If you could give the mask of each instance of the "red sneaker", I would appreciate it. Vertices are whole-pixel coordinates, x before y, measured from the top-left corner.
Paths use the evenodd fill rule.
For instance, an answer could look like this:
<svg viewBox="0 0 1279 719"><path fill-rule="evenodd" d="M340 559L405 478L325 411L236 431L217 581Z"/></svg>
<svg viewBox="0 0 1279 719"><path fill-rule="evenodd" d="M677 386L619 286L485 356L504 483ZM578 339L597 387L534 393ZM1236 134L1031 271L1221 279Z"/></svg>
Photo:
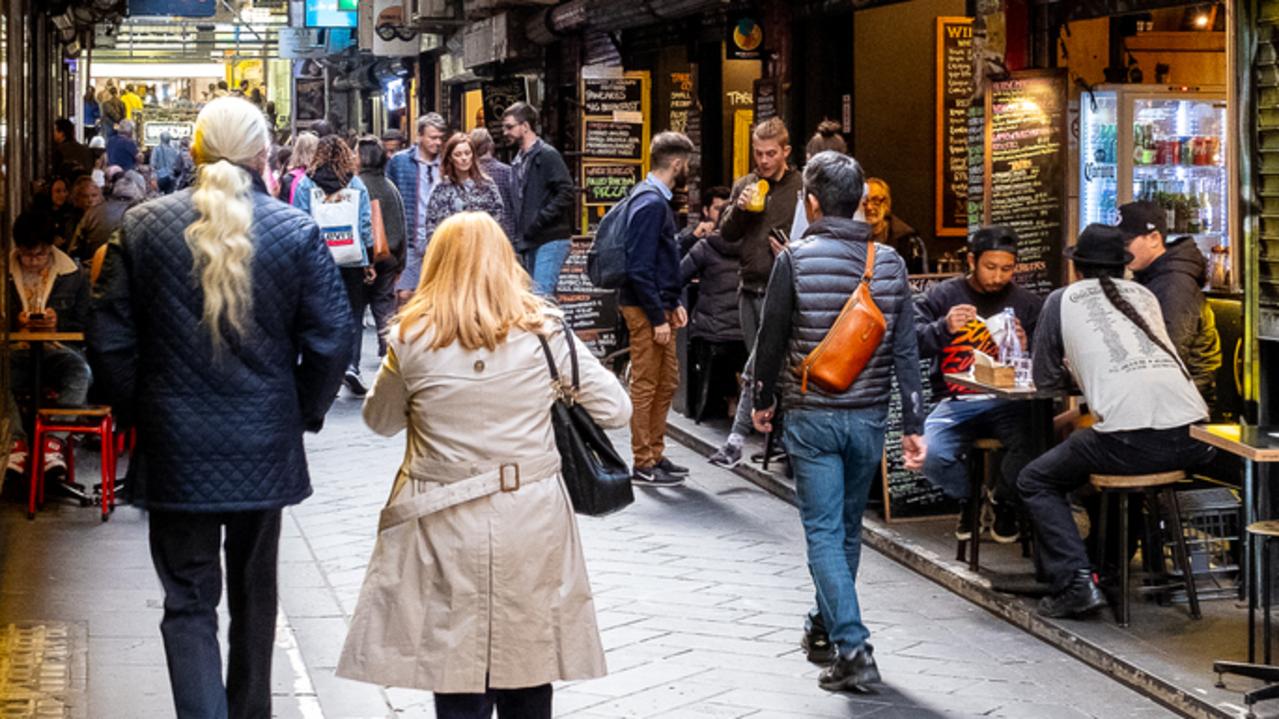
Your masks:
<svg viewBox="0 0 1279 719"><path fill-rule="evenodd" d="M25 474L27 467L29 454L29 450L25 439L18 438L14 440L10 450L6 471L12 473L20 475Z"/></svg>
<svg viewBox="0 0 1279 719"><path fill-rule="evenodd" d="M54 437L46 437L43 450L44 464L44 471L47 473L58 471L66 472L67 468L67 464L65 456L65 445L63 441Z"/></svg>

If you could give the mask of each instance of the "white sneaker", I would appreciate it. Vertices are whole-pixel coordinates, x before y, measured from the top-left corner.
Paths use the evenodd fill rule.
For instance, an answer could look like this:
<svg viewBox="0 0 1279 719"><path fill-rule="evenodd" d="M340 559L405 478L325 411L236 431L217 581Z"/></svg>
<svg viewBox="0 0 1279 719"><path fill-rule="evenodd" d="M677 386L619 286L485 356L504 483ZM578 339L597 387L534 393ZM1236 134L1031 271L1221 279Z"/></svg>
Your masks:
<svg viewBox="0 0 1279 719"><path fill-rule="evenodd" d="M48 473L56 471L66 471L67 465L65 454L65 444L59 439L52 437L46 438L43 450L44 464L44 471Z"/></svg>

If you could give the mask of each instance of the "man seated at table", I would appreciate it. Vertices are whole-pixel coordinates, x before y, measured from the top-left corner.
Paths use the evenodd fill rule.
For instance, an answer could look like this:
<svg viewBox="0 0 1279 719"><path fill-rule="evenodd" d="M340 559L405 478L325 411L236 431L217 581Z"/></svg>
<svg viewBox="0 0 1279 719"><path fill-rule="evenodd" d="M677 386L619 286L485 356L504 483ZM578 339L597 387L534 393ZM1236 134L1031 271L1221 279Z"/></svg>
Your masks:
<svg viewBox="0 0 1279 719"><path fill-rule="evenodd" d="M52 221L43 214L28 212L18 216L13 228L14 246L10 256L10 287L9 291L10 329L34 332L82 332L86 326L89 310L89 285L79 265L66 254L52 245L54 236ZM60 343L47 343L44 347L41 369L43 388L56 391L56 403L61 406L84 405L91 382L90 369L82 350ZM40 389L35 387L29 345L18 344L11 356L11 388L35 398ZM26 469L28 446L25 428L16 413L16 404L11 402L14 440L6 469L22 474ZM66 470L64 443L50 436L45 445L45 471Z"/></svg>
<svg viewBox="0 0 1279 719"><path fill-rule="evenodd" d="M1052 594L1040 601L1039 613L1052 617L1080 616L1101 608L1106 602L1095 583L1089 558L1073 518L1067 494L1087 483L1091 474L1130 475L1189 469L1210 461L1215 450L1189 437L1189 426L1207 419L1208 411L1186 368L1171 345L1156 296L1141 285L1121 279L1132 254L1125 250L1124 236L1118 228L1095 224L1086 227L1075 246L1066 251L1081 279L1048 295L1034 337L1033 376L1038 389L1068 389L1073 375L1096 421L1091 427L1076 432L1059 445L1030 463L1018 477L1018 487L1033 521L1039 554L1052 584Z"/></svg>
<svg viewBox="0 0 1279 719"><path fill-rule="evenodd" d="M1153 202L1141 201L1119 206L1121 220L1118 226L1125 236L1128 249L1135 259L1127 266L1133 273L1133 279L1151 291L1158 300L1172 345L1189 371L1196 386L1209 404L1215 400L1215 376L1222 363L1220 339L1214 316L1202 289L1207 282L1207 261L1191 236L1168 238L1166 230L1166 212Z"/></svg>
<svg viewBox="0 0 1279 719"><path fill-rule="evenodd" d="M988 495L995 514L990 536L1001 544L1018 540L1016 477L1031 458L1031 425L1027 403L981 395L944 381L943 374L967 372L972 365L974 349L998 357L997 346L983 319L998 316L1006 308L1012 308L1017 321L1015 329L1022 347L1028 352L1027 335L1034 332L1043 300L1013 282L1018 238L1012 229L997 225L975 231L969 242L969 273L932 286L916 303L915 325L921 357L931 359L930 376L934 397L942 398L925 422L925 436L929 452L923 471L927 480L964 504L956 535L961 540L969 539L970 513L980 511L980 506L968 506L968 466L965 460L975 438L994 437L1004 445L1000 474Z"/></svg>

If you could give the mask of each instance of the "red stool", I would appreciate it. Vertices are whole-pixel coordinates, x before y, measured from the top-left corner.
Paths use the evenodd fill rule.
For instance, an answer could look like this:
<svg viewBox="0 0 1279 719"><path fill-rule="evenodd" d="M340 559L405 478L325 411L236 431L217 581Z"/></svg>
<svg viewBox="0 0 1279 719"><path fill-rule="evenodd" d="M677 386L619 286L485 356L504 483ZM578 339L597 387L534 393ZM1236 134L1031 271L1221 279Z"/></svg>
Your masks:
<svg viewBox="0 0 1279 719"><path fill-rule="evenodd" d="M122 442L123 438L117 439L111 408L106 406L88 406L77 408L45 408L37 411L32 452L32 466L28 503L28 519L33 519L38 506L42 507L44 503L45 480L44 471L44 446L47 435L56 432L68 433L66 454L67 462L68 482L75 482L74 438L80 435L97 435L101 449L101 521L106 522L115 505L115 491L117 444Z"/></svg>

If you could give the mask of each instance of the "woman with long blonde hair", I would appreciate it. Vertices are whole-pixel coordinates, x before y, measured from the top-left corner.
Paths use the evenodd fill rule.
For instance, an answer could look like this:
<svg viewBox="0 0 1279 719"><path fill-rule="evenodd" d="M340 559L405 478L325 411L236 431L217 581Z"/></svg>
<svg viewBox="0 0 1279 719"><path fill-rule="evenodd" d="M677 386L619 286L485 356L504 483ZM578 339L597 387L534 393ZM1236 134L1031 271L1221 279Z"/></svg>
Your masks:
<svg viewBox="0 0 1279 719"><path fill-rule="evenodd" d="M550 413L555 396L542 341L566 377L572 351L560 317L530 291L530 281L498 223L486 213L465 212L443 221L428 245L419 286L390 333L390 349L364 405L365 422L385 437L408 429L406 457L396 477L338 669L338 675L379 684L433 691L439 719L490 716L495 705L501 718L540 719L551 715L552 682L600 677L606 670L575 517L562 480ZM579 341L574 343L581 381L577 401L602 425L619 428L629 420L630 401L617 379Z"/></svg>
<svg viewBox="0 0 1279 719"><path fill-rule="evenodd" d="M162 629L177 717L271 717L271 661L277 610L276 560L282 507L303 501L311 492L303 444L303 430L317 431L339 387L350 349L345 293L336 267L310 217L270 197L262 178L270 138L262 114L246 100L228 97L209 102L197 118L192 150L199 171L195 186L133 208L124 215L122 232L109 245L95 292L88 340L96 376L121 418L136 425L139 441L130 462L127 490L132 501L149 510L151 555L165 593ZM224 685L216 612L223 582L222 532L231 623L226 680Z"/></svg>

